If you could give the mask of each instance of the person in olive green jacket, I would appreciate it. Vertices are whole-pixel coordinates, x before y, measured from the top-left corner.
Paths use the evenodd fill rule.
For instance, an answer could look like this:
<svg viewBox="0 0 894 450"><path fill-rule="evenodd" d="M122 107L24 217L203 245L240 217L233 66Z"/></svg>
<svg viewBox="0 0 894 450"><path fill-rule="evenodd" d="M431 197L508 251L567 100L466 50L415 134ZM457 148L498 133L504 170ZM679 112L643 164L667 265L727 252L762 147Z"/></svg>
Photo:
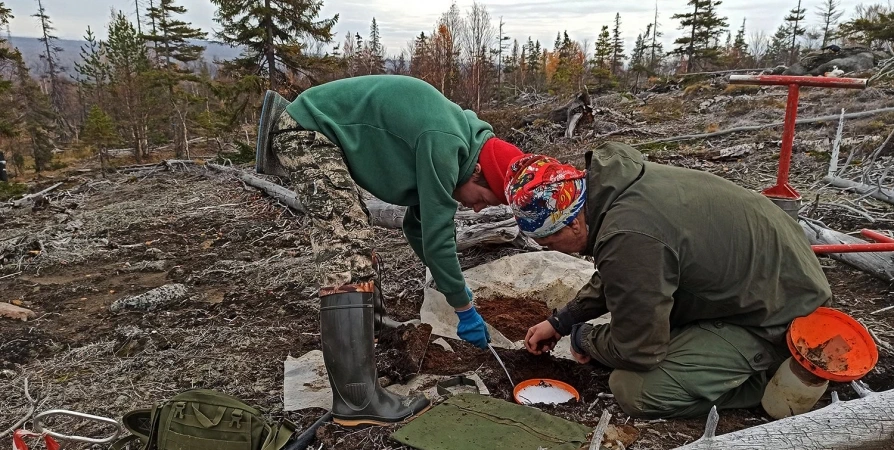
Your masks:
<svg viewBox="0 0 894 450"><path fill-rule="evenodd" d="M592 256L598 271L569 304L529 330L524 345L535 355L551 349L560 336L571 335L572 353L580 363L596 362L613 369L608 383L622 409L631 416L649 418L693 417L706 414L715 404L719 409L755 407L759 403L769 378L788 353L782 340L792 319L809 314L831 299L830 287L799 225L767 198L709 173L646 162L633 147L611 142L588 154L584 172L547 157L528 154L512 163L506 193L522 231L549 249ZM584 322L610 312L610 324L593 326Z"/></svg>
<svg viewBox="0 0 894 450"><path fill-rule="evenodd" d="M311 241L320 282L322 350L333 390L333 418L342 425L379 424L402 421L429 407L425 398L410 399L394 395L378 386L375 368L372 333L380 326L396 325L385 316L373 249L373 233L357 186L386 202L407 207L402 229L415 253L429 269L437 287L458 314L457 336L483 349L490 340L485 323L472 304L472 293L465 283L457 256L454 219L458 202L475 210L506 203L503 186L509 161L523 153L514 146L494 137L493 128L470 111L460 108L423 80L401 76L365 76L334 81L307 90L290 103L272 91L267 93L261 115L256 164L256 171L288 179L312 222Z"/></svg>

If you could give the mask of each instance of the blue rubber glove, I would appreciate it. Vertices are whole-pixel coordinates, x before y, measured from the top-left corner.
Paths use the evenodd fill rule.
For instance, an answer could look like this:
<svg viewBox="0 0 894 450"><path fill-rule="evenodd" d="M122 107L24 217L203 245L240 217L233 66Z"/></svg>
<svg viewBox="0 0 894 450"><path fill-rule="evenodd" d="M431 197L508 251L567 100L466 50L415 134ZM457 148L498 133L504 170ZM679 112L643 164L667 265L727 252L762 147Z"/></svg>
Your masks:
<svg viewBox="0 0 894 450"><path fill-rule="evenodd" d="M487 345L491 340L484 321L473 305L470 309L464 311L456 312L459 318L459 322L457 328L457 335L462 339L482 349L487 349Z"/></svg>

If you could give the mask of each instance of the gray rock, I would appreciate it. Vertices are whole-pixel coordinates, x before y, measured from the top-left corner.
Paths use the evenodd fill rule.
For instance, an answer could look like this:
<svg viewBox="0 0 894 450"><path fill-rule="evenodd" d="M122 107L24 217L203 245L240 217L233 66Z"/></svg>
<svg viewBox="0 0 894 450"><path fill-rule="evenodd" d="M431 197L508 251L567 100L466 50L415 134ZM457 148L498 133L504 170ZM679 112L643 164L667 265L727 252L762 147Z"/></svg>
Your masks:
<svg viewBox="0 0 894 450"><path fill-rule="evenodd" d="M812 75L819 76L832 71L836 68L847 73L867 70L875 67L875 55L871 52L863 52L851 56L833 59L818 66L808 72Z"/></svg>
<svg viewBox="0 0 894 450"><path fill-rule="evenodd" d="M148 272L164 272L173 266L173 262L166 260L157 260L155 261L143 261L124 267L119 271L123 273Z"/></svg>
<svg viewBox="0 0 894 450"><path fill-rule="evenodd" d="M123 298L115 301L110 307L111 312L118 312L124 310L131 310L152 311L184 299L187 297L187 286L180 284L169 284L151 290L143 294Z"/></svg>
<svg viewBox="0 0 894 450"><path fill-rule="evenodd" d="M783 75L802 76L807 74L807 70L799 63L795 63L786 69L782 73Z"/></svg>

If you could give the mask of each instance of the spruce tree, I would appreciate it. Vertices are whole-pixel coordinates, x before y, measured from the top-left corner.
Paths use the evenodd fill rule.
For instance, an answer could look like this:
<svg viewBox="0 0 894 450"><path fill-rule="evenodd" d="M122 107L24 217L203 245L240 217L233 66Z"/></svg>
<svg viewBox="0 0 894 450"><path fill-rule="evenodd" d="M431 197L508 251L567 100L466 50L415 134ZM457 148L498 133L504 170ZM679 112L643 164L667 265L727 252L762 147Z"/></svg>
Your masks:
<svg viewBox="0 0 894 450"><path fill-rule="evenodd" d="M782 23L777 29L777 30L772 37L767 52L767 57L775 64L780 64L785 63L789 60L788 45L791 39L791 28Z"/></svg>
<svg viewBox="0 0 894 450"><path fill-rule="evenodd" d="M840 2L836 0L824 0L824 2L816 8L816 12L820 19L820 25L822 28L822 41L821 48L825 48L834 38L836 25L843 14L843 11L839 10Z"/></svg>
<svg viewBox="0 0 894 450"><path fill-rule="evenodd" d="M29 141L29 145L32 151L35 171L40 172L50 169L53 153L55 146L54 137L57 119L57 115L50 101L33 80L22 58L20 57L15 60L15 70L17 79L16 100L21 116L20 125Z"/></svg>
<svg viewBox="0 0 894 450"><path fill-rule="evenodd" d="M790 42L788 62L790 65L797 61L798 51L797 38L805 34L806 30L805 28L799 26L799 23L803 22L806 16L806 9L801 8L801 0L798 0L797 7L791 10L784 20L789 23L789 32L791 40Z"/></svg>
<svg viewBox="0 0 894 450"><path fill-rule="evenodd" d="M268 88L275 89L285 80L285 73L280 69L280 65L294 71L306 72L299 50L305 45L298 39L332 42L332 26L337 22L338 14L331 18L318 19L318 15L323 4L322 0L211 0L218 8L215 19L222 27L216 34L217 38L231 46L240 46L245 49L245 54L237 60L240 64L264 75L268 79Z"/></svg>
<svg viewBox="0 0 894 450"><path fill-rule="evenodd" d="M144 40L153 44L161 82L166 91L171 109L170 122L173 128L175 154L177 158L189 157L187 120L188 116L189 98L177 86L185 80L192 78L188 65L200 59L205 48L192 42L206 37L206 33L177 18L187 12L185 7L176 5L174 0L158 0L155 4L149 8L147 15L154 25L152 34L142 36Z"/></svg>
<svg viewBox="0 0 894 450"><path fill-rule="evenodd" d="M80 62L76 62L74 65L76 71L79 76L79 81L83 88L90 98L91 104L97 105L101 108L105 106L105 98L106 94L105 90L109 75L109 68L104 56L101 43L96 37L88 25L84 39L87 42L80 48Z"/></svg>
<svg viewBox="0 0 894 450"><path fill-rule="evenodd" d="M84 124L84 128L82 134L82 140L96 149L101 162L103 177L109 165L109 159L106 150L118 141L118 137L115 131L115 126L112 118L97 105L93 105L90 109Z"/></svg>
<svg viewBox="0 0 894 450"><path fill-rule="evenodd" d="M55 44L58 38L52 33L55 29L42 4L42 0L37 0L38 4L38 12L31 16L38 19L41 29L41 35L38 39L44 46L44 52L40 57L47 65L47 70L45 74L49 85L49 90L52 106L60 113L63 109L64 98L58 76L62 69L59 65L58 60L58 55L63 49Z"/></svg>
<svg viewBox="0 0 894 450"><path fill-rule="evenodd" d="M720 53L717 42L727 26L726 17L720 17L715 9L723 2L719 0L689 0L688 4L693 8L692 12L672 15L672 19L679 19L681 24L680 28L687 31L687 35L679 38L673 42L679 46L672 52L686 57L685 71L690 72L704 67L715 62Z"/></svg>
<svg viewBox="0 0 894 450"><path fill-rule="evenodd" d="M109 64L110 90L117 100L114 111L118 117L117 122L128 130L126 135L133 148L135 157L139 161L148 154L148 121L149 115L148 98L154 94L148 83L150 64L145 43L133 25L120 10L112 20L108 28L108 39L106 43L106 56Z"/></svg>
<svg viewBox="0 0 894 450"><path fill-rule="evenodd" d="M603 26L595 44L594 57L594 61L597 69L604 69L608 70L611 56L614 50L611 39L611 37L608 26Z"/></svg>
<svg viewBox="0 0 894 450"><path fill-rule="evenodd" d="M370 34L369 39L367 42L367 66L368 74L380 74L385 73L385 60L384 49L382 45L378 26L375 17L373 17L370 27Z"/></svg>
<svg viewBox="0 0 894 450"><path fill-rule="evenodd" d="M654 17L651 29L651 42L648 47L650 54L649 56L648 67L650 73L657 73L664 57L663 43L658 39L664 35L659 30L657 0L656 3Z"/></svg>
<svg viewBox="0 0 894 450"><path fill-rule="evenodd" d="M622 65L623 60L627 57L624 53L624 41L621 36L620 25L621 25L620 18L620 14L616 13L614 25L612 32L612 46L611 69L612 75L617 75Z"/></svg>

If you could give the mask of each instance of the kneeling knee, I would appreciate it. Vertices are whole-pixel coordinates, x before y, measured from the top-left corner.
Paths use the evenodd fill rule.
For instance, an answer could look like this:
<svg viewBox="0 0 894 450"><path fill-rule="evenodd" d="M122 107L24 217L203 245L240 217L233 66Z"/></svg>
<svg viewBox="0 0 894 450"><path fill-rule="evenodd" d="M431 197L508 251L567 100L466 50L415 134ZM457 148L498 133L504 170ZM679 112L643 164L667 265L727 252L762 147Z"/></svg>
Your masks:
<svg viewBox="0 0 894 450"><path fill-rule="evenodd" d="M650 419L666 418L674 416L673 399L662 399L665 395L669 394L668 390L660 387L651 379L655 374L642 373L616 369L611 374L609 380L609 386L617 402L625 414L635 418ZM653 376L643 376L649 374Z"/></svg>

